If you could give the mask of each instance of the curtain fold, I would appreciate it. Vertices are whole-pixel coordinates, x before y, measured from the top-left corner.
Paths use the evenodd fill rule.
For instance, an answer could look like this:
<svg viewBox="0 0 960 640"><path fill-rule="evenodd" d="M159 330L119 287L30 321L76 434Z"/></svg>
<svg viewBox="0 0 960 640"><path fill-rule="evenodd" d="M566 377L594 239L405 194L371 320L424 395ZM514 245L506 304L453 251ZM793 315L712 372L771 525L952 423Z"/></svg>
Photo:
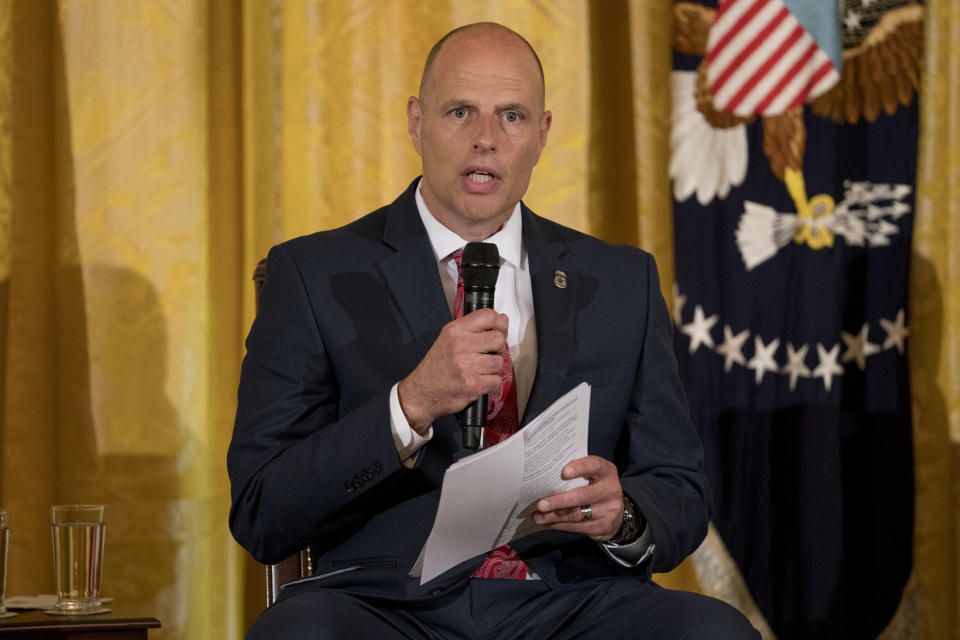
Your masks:
<svg viewBox="0 0 960 640"><path fill-rule="evenodd" d="M54 143L54 63L61 48L54 7L41 3L5 3L0 10L3 48L2 94L3 177L2 188L4 267L2 284L3 338L3 415L0 478L0 501L10 514L12 550L8 562L8 595L20 577L36 592L52 572L46 507L53 502L58 479L54 427L58 412L55 403L57 317L55 271L58 261L57 222L60 215L56 176L60 173Z"/></svg>
<svg viewBox="0 0 960 640"><path fill-rule="evenodd" d="M901 637L960 638L960 146L956 145L960 137L960 0L933 0L926 5L924 75L921 87L921 126L918 166L917 202L910 284L910 332L908 350L914 408L915 468L917 497L915 522L914 577L907 591L916 601L922 635Z"/></svg>
<svg viewBox="0 0 960 640"><path fill-rule="evenodd" d="M554 126L525 200L536 212L608 240L637 245L655 253L668 301L674 273L669 175L670 0L455 3L394 0L160 0L93 2L79 0L0 0L0 504L12 518L7 595L50 593L53 589L48 507L61 502L107 503L104 592L126 610L158 617L164 626L152 638L239 638L263 606L263 572L231 539L226 522L230 496L224 458L231 433L242 342L254 314L252 268L271 246L293 236L342 225L391 200L419 173L419 160L406 133L405 101L416 89L427 51L449 28L478 20L500 21L527 37L542 57ZM960 129L960 0L929 2L920 171L912 285L910 353L916 409L918 514L913 592L922 605L912 626L926 638L957 638L960 597L960 251L960 154L955 145ZM701 590L687 563L661 582Z"/></svg>

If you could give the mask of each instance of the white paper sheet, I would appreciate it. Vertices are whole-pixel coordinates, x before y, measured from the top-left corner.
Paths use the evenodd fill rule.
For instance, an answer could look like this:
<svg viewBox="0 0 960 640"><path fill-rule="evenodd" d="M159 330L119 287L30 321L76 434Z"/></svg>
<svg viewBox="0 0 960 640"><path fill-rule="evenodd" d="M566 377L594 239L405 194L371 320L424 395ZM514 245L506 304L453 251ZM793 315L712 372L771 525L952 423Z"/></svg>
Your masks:
<svg viewBox="0 0 960 640"><path fill-rule="evenodd" d="M587 455L590 390L588 383L582 383L554 403L515 435L494 446L462 459L449 467L445 473L438 510L432 530L411 575L420 576L422 585L462 561L544 528L534 523L531 517L540 498L587 484L585 479L561 480L561 470L569 462Z"/></svg>

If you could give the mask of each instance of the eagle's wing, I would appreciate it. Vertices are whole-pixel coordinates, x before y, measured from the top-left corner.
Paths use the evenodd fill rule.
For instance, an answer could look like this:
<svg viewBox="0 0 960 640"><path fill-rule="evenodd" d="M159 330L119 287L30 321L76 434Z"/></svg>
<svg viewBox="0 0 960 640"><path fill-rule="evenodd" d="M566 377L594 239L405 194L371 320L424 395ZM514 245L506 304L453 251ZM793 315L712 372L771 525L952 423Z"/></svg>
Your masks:
<svg viewBox="0 0 960 640"><path fill-rule="evenodd" d="M874 26L860 46L844 51L842 78L830 91L810 102L814 113L840 123L855 123L863 118L874 122L882 110L891 116L901 104L906 106L910 103L919 86L923 52L923 7L918 4L910 4L887 12Z"/></svg>
<svg viewBox="0 0 960 640"><path fill-rule="evenodd" d="M715 10L690 2L677 2L674 6L673 47L677 52L694 55L704 56L706 52L707 36L715 18Z"/></svg>

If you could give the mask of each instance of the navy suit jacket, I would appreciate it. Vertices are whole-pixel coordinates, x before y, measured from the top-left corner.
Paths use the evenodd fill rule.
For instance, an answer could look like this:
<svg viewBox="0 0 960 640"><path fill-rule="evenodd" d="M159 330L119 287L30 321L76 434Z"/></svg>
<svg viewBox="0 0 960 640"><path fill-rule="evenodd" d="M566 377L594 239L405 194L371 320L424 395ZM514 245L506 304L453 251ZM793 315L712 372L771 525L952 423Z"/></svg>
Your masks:
<svg viewBox="0 0 960 640"><path fill-rule="evenodd" d="M360 566L324 580L332 586L394 597L416 597L463 581L481 563L480 555L422 586L406 575L426 540L437 509L443 473L452 462L472 452L461 447L461 431L454 416L439 418L413 469L402 466L390 432L389 390L416 367L451 316L443 293L435 257L415 205L416 181L394 202L346 226L285 242L270 250L258 314L248 336L238 395L238 410L228 460L232 497L230 525L235 538L259 561L273 564L311 543L316 547L316 575ZM690 420L671 345L671 326L652 257L635 247L611 245L539 217L522 205L522 233L530 264L538 345L538 367L522 425L583 380L592 384L588 452L614 461L620 472L624 491L636 502L657 543L653 561L637 571L625 569L607 557L595 542L582 535L548 531L531 535L512 545L538 575L554 584L601 576L669 571L696 547L705 535L710 506L699 438ZM558 270L567 275L564 289L554 283Z"/></svg>

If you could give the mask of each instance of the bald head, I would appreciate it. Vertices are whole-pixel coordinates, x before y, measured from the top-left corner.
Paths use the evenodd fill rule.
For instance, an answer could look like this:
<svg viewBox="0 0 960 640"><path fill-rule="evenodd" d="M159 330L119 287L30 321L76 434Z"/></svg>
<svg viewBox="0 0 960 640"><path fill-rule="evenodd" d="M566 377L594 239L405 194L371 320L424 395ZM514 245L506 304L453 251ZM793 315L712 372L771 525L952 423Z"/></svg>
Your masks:
<svg viewBox="0 0 960 640"><path fill-rule="evenodd" d="M407 99L408 133L423 163L420 189L425 205L436 220L468 241L483 241L502 227L527 189L532 172L546 143L553 116L544 109L544 87L542 70L535 53L524 39L500 24L482 23L461 28L449 34L436 45L427 60L419 96Z"/></svg>
<svg viewBox="0 0 960 640"><path fill-rule="evenodd" d="M478 22L459 27L447 33L435 44L428 54L421 79L419 90L419 99L422 103L428 98L432 80L432 73L435 62L441 52L450 41L473 38L478 39L497 39L503 41L513 41L520 45L529 53L537 68L539 83L537 90L540 102L539 106L542 111L545 104L545 85L542 64L536 52L527 40L514 31L500 24L492 22Z"/></svg>

